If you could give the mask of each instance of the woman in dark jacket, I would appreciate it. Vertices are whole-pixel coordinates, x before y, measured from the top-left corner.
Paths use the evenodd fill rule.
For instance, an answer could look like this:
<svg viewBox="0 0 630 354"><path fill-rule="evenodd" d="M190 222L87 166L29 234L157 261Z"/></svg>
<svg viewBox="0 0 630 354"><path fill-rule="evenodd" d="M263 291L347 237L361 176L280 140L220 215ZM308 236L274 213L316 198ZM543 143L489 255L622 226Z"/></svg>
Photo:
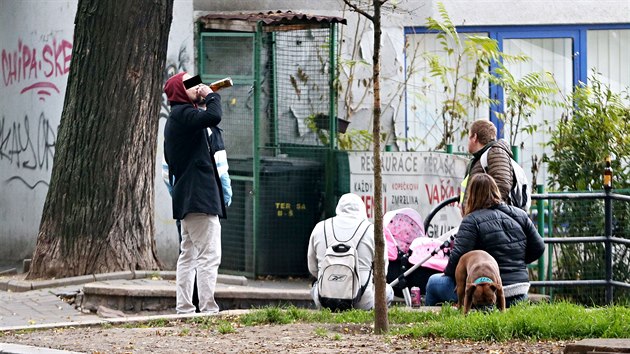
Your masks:
<svg viewBox="0 0 630 354"><path fill-rule="evenodd" d="M544 242L526 213L519 208L507 205L502 202L500 193L494 179L488 174L479 174L472 177L469 186L470 195L466 202L466 214L461 223L444 274L434 274L429 280L427 286L426 305L432 306L445 301L456 302L455 285L454 275L457 264L461 256L472 250L484 250L494 257L498 264L508 307L518 301L527 299L527 293L529 289L529 278L527 268L528 264L538 259L544 252L545 247Z"/></svg>

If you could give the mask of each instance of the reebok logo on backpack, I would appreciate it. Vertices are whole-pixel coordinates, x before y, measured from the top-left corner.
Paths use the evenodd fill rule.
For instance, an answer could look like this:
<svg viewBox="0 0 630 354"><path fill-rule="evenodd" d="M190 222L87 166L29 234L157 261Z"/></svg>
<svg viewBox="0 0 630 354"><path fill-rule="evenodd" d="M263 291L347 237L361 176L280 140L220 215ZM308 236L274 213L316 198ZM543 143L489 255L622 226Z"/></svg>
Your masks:
<svg viewBox="0 0 630 354"><path fill-rule="evenodd" d="M513 175L512 187L508 199L509 204L520 208L528 212L531 206L531 194L528 180L526 174L522 168L514 159L510 158L512 167ZM487 173L488 161L488 151L494 147L494 145L484 152L480 158L481 165L485 173ZM496 146L508 152L508 157L510 153L502 145L498 145Z"/></svg>
<svg viewBox="0 0 630 354"><path fill-rule="evenodd" d="M319 301L322 307L328 308L334 311L343 311L353 308L360 300L370 280L370 275L363 286L360 283L358 268L358 255L357 248L371 224L364 219L354 232L352 236L339 238L335 234L333 219L328 219L324 225L324 234L327 248L325 255L320 265L320 270L318 282L318 287Z"/></svg>

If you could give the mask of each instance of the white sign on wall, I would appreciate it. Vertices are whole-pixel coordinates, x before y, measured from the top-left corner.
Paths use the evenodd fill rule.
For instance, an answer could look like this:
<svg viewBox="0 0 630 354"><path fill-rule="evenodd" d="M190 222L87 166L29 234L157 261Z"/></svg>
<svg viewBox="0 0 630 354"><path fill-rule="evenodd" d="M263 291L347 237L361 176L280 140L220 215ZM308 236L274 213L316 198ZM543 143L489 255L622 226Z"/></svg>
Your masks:
<svg viewBox="0 0 630 354"><path fill-rule="evenodd" d="M434 152L382 152L381 156L383 208L384 212L402 208L412 208L418 211L423 218L429 214L431 210L444 200L460 194L460 185L465 173L468 159L457 155ZM374 219L374 180L373 176L374 162L373 153L369 152L348 152L350 173L350 191L360 196L365 202L369 218ZM430 227L426 231L428 236L435 237L459 225L462 218L458 203L444 207L432 220Z"/></svg>

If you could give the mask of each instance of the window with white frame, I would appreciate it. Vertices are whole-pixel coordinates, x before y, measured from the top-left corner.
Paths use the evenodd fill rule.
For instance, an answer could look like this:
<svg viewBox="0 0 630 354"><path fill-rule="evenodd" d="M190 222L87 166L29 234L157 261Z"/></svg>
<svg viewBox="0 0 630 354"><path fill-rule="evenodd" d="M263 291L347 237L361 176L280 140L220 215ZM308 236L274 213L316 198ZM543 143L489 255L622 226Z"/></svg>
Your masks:
<svg viewBox="0 0 630 354"><path fill-rule="evenodd" d="M627 58L630 58L630 24L609 25L515 26L479 26L457 28L461 36L483 33L497 40L499 47L504 53L514 55L526 55L531 60L520 63L505 63L516 79L534 71L543 71L551 73L559 88L561 95L566 97L579 82L587 82L593 71L597 72L602 82L609 85L614 92L626 91L630 85L630 65ZM408 69L405 127L398 127L397 131L406 131L408 140L415 138L421 142L408 150L432 150L443 134L443 128L439 114L439 104L443 99L443 91L431 78L427 70L426 62L415 60L417 67ZM528 124L539 126L535 133L521 132L519 139L522 147L519 159L526 172L531 171L533 160L540 160L545 152L545 144L549 138L549 130L561 116L560 108L542 107L532 115ZM503 110L503 93L500 87L487 84L488 96L498 100L498 104L484 107L485 112L480 112L466 119L488 116L497 125L500 137L504 137L511 127L500 120L493 114ZM417 47L419 51L436 52L439 46L435 35L422 28L407 28L405 32L408 48ZM544 185L546 177L544 166L539 166L535 183ZM459 140L454 150L465 152L465 141ZM418 53L407 49L406 62L411 63L410 53ZM470 66L464 65L468 70Z"/></svg>
<svg viewBox="0 0 630 354"><path fill-rule="evenodd" d="M545 72L551 74L560 92L554 99L559 100L571 92L573 80L573 65L572 38L504 38L503 43L503 52L512 55L523 55L529 57L528 61L513 63L506 63L507 69L513 74L515 78L519 79L532 72ZM538 164L544 154L549 152L545 145L550 137L550 132L546 127L555 125L563 113L561 109L556 107L543 105L531 116L522 118L519 127L512 127L507 121L503 126L503 136L510 137L510 131L514 128L515 138L514 145L520 148L519 161L525 171L531 171L533 166ZM546 179L546 172L543 168L537 175L531 174L532 184L543 184Z"/></svg>
<svg viewBox="0 0 630 354"><path fill-rule="evenodd" d="M616 29L614 30L591 30L587 31L587 61L589 70L588 75L591 76L593 69L600 74L602 82L608 84L614 92L619 92L626 89L630 84L630 65L629 61L630 55L630 29Z"/></svg>
<svg viewBox="0 0 630 354"><path fill-rule="evenodd" d="M474 75L475 67L475 61L467 55L447 55L435 33L420 33L407 36L407 55L406 59L407 71L411 75L407 81L407 119L405 128L398 131L406 131L407 150L433 150L438 146L442 139L444 128L442 109L444 100L457 96L465 103L467 115L460 120L465 124L479 117L489 117L489 105L485 101L476 106L467 102L465 97L471 90L471 79ZM450 76L450 84L454 90L448 94L441 80L431 74L428 59L428 54L434 54L443 57L445 66L454 69ZM466 127L455 127L453 146L455 152L466 152L467 146L467 136L462 136ZM483 81L476 91L488 99L488 83ZM487 36L487 33L467 33L462 35L462 43L470 35ZM456 48L455 43L449 43L450 47Z"/></svg>

